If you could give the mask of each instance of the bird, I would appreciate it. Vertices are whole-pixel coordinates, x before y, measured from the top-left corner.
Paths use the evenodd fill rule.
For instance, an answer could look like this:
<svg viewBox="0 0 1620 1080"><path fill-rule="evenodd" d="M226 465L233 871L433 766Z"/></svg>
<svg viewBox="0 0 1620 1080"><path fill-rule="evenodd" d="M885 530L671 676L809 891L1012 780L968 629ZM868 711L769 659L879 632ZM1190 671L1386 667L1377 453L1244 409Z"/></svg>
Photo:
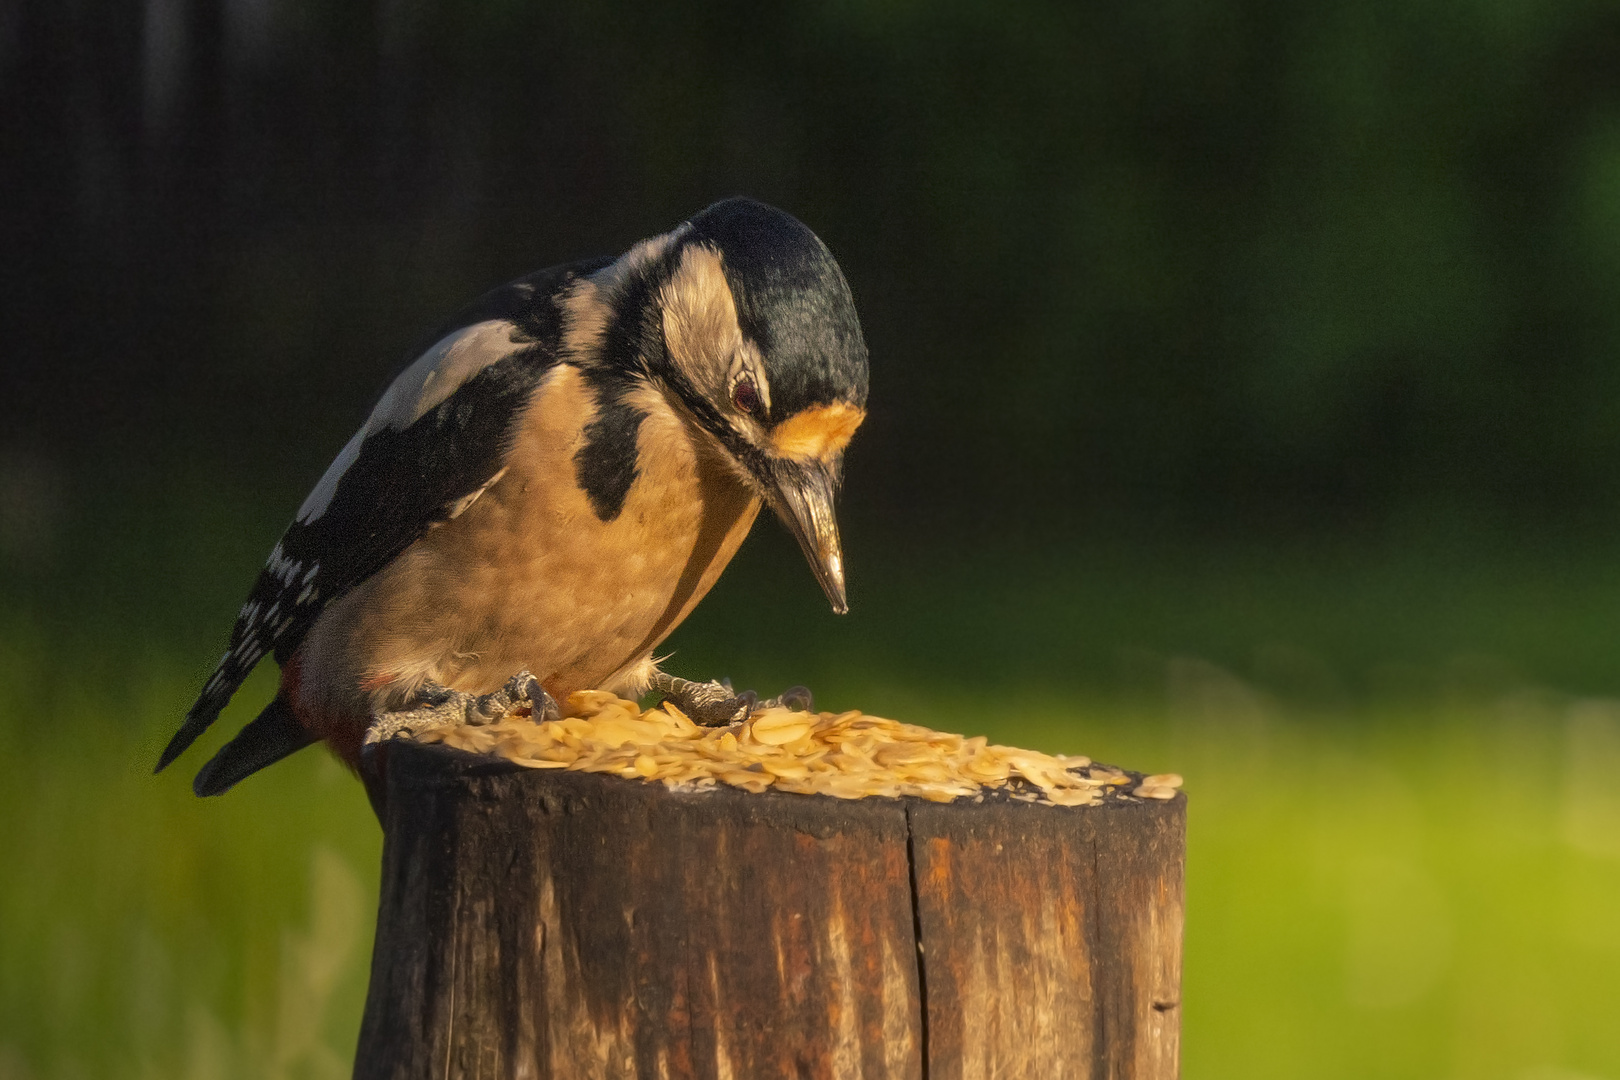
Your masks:
<svg viewBox="0 0 1620 1080"><path fill-rule="evenodd" d="M844 451L866 415L869 357L848 282L828 247L800 220L760 201L738 197L720 201L621 254L557 266L518 278L481 296L427 339L432 343L404 366L307 496L271 552L232 628L226 651L156 764L164 770L210 726L259 662L272 655L281 669L275 698L197 772L192 788L201 796L220 795L248 776L320 740L365 778L361 755L381 740L428 725L487 721L528 702L536 719L557 715L557 702L582 689L605 689L632 699L658 689L701 724L744 720L761 702L723 682L682 680L662 671L653 653L711 588L766 505L792 532L835 613L847 612L844 561L834 502L842 482ZM809 693L799 686L769 703L810 708Z"/></svg>

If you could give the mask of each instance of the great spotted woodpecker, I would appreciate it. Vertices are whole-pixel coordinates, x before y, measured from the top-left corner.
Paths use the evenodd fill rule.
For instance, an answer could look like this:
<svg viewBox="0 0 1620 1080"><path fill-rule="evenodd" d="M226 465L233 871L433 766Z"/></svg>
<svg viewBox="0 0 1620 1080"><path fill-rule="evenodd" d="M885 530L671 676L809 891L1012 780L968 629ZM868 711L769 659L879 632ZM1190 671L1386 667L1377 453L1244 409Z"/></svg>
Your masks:
<svg viewBox="0 0 1620 1080"><path fill-rule="evenodd" d="M690 683L657 671L652 652L705 595L740 545L764 501L792 530L835 611L847 611L841 546L833 508L845 447L865 415L869 360L846 279L825 245L796 218L752 200L731 198L621 255L542 270L491 291L457 316L389 386L358 433L343 447L276 544L233 628L228 649L157 764L165 768L211 724L261 658L273 654L282 671L276 698L199 772L193 788L209 796L318 739L355 765L365 743L406 727L497 714L526 698L538 715L575 690L604 687L632 697L661 688L701 721L721 724L745 716L756 702L717 683Z"/></svg>

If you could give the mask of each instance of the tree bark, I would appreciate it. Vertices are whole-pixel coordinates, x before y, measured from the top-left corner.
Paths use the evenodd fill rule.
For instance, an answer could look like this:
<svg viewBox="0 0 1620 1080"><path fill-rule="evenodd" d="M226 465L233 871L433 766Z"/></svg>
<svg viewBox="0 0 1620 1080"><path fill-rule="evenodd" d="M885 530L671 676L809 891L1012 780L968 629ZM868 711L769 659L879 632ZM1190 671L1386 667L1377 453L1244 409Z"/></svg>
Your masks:
<svg viewBox="0 0 1620 1080"><path fill-rule="evenodd" d="M1177 1076L1185 801L1117 799L1087 809L1035 805L992 792L979 801L857 800L727 788L691 793L601 774L520 768L441 747L391 743L381 897L370 988L355 1067L356 1078L520 1077L547 1080L834 1078L1171 1078Z"/></svg>

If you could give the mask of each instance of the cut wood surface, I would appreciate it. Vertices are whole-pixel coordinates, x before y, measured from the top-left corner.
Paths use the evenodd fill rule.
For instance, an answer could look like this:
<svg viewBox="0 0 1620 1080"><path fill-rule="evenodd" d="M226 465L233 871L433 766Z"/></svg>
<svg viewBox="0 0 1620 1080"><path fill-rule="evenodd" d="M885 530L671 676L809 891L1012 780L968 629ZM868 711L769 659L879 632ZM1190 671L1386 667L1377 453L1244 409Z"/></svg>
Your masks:
<svg viewBox="0 0 1620 1080"><path fill-rule="evenodd" d="M600 773L527 769L442 746L390 743L383 879L371 983L355 1068L356 1078L793 1078L1169 1078L1177 1075L1185 797L1164 801L1117 795L1089 808L1037 805L994 791L977 800L853 799L723 787L691 792Z"/></svg>

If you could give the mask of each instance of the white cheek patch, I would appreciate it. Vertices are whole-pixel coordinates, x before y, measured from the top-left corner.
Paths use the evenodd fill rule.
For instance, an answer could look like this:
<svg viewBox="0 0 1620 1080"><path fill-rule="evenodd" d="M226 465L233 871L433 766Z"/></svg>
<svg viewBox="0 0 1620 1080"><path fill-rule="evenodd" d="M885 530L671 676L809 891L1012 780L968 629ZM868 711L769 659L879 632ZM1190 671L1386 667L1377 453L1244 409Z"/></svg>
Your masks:
<svg viewBox="0 0 1620 1080"><path fill-rule="evenodd" d="M513 324L505 320L485 320L457 331L438 341L394 380L377 404L366 423L345 446L300 507L295 520L305 524L318 520L327 509L343 476L358 457L366 437L385 428L402 430L442 403L485 368L511 354L517 347L512 340Z"/></svg>
<svg viewBox="0 0 1620 1080"><path fill-rule="evenodd" d="M748 365L734 300L725 276L720 253L703 244L694 244L683 251L678 267L663 288L661 296L664 329L671 362L699 392L712 395L728 393L741 368Z"/></svg>

